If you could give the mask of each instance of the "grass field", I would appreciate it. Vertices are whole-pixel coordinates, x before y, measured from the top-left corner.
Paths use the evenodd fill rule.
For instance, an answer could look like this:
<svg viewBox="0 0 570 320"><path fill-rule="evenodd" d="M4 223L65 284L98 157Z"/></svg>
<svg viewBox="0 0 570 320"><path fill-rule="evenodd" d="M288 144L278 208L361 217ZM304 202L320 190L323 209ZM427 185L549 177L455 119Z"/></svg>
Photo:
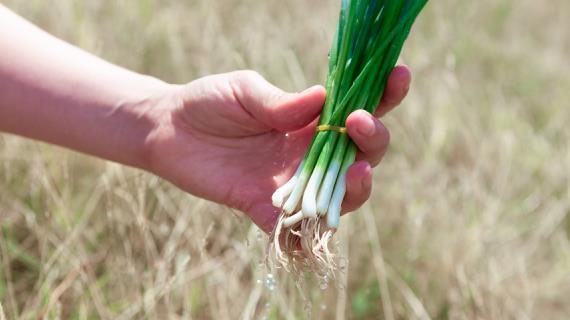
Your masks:
<svg viewBox="0 0 570 320"><path fill-rule="evenodd" d="M412 92L401 108L384 119L392 133L392 147L375 176L373 199L357 213L344 219L338 238L347 261L339 286L307 282L304 298L285 274L276 274L276 287L267 286L265 270L259 266L267 239L239 213L192 197L151 175L54 147L0 134L0 319L61 319L567 319L570 315L570 135L567 122L570 118L570 1L564 0L536 1L432 0L417 25L401 59L415 71ZM253 68L286 90L300 90L325 79L327 52L337 18L338 0L162 0L82 1L70 0L6 0L2 3L54 34L118 64L180 84L207 74Z"/></svg>

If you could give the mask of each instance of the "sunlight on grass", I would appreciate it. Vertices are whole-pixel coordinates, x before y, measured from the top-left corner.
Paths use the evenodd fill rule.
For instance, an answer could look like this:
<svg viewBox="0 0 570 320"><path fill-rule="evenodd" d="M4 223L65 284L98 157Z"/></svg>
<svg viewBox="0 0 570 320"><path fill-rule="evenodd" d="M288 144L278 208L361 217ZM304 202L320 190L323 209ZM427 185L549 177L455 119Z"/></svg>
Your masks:
<svg viewBox="0 0 570 320"><path fill-rule="evenodd" d="M185 194L151 175L9 135L0 135L0 303L8 319L60 318L65 319L187 319L286 318L339 319L535 319L564 319L570 312L567 298L570 294L570 132L568 128L570 92L570 23L565 16L570 10L570 1L553 0L547 5L534 1L463 1L432 0L417 25L401 59L414 70L414 85L404 105L384 120L392 133L392 147L375 176L375 191L369 204L358 213L345 218L339 240L349 259L346 286L322 289L308 279L310 306L285 274L278 274L277 288L271 292L257 280L264 279L261 263L266 241L243 215ZM180 84L208 74L252 67L286 90L297 91L325 79L327 52L337 16L338 1L225 0L221 1L136 0L120 1L41 1L7 0L2 3L54 34L115 63Z"/></svg>

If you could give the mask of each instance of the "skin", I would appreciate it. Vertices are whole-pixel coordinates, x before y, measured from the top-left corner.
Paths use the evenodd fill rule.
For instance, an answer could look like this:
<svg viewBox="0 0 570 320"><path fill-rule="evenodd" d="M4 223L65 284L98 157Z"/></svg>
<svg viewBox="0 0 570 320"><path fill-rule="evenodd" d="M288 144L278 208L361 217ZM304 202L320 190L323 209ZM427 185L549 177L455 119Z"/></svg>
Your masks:
<svg viewBox="0 0 570 320"><path fill-rule="evenodd" d="M291 177L306 149L314 132L317 119L325 100L326 92L322 86L315 86L299 93L287 93L272 85L254 71L241 71L205 77L183 85L174 85L126 70L102 60L49 35L0 5L0 131L44 141L151 172L171 182L189 193L243 211L265 232L271 232L280 211L271 205L271 194ZM408 93L412 75L407 67L399 66L393 70L383 99L375 115L362 111L353 112L347 120L348 133L360 150L357 161L347 172L347 192L343 204L343 212L354 211L369 198L372 187L372 168L379 164L389 145L389 132L378 118L395 108ZM9 30L19 30L17 36Z"/></svg>

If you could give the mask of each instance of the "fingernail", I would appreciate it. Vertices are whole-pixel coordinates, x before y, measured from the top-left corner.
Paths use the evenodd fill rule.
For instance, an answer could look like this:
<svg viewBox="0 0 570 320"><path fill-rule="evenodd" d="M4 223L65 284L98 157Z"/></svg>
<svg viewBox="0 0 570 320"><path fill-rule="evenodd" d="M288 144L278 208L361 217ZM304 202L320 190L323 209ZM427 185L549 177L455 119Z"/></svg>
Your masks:
<svg viewBox="0 0 570 320"><path fill-rule="evenodd" d="M358 130L360 134L366 137L370 137L374 135L375 129L375 124L373 120L369 117L366 117L366 119L362 124Z"/></svg>

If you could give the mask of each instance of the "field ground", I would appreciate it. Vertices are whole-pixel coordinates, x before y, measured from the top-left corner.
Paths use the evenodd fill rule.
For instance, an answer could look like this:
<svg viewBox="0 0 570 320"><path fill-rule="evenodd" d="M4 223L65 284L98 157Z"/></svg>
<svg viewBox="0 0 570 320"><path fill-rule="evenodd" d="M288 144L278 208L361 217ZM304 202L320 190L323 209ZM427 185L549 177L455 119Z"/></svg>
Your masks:
<svg viewBox="0 0 570 320"><path fill-rule="evenodd" d="M570 118L570 34L570 1L432 0L416 27L401 59L414 70L414 82L409 99L385 120L392 133L392 146L382 166L376 171L374 196L367 206L343 220L338 240L347 259L345 284L321 290L318 283L307 283L306 302L285 274L277 274L273 292L264 285L264 270L259 267L266 239L240 214L194 198L145 173L12 136L0 135L0 305L8 319L100 319L224 319L249 318L286 319L566 319L570 314L570 133L567 122ZM335 26L339 1L311 0L210 0L40 1L6 0L2 3L58 36L118 64L174 82L183 83L204 75L251 67L288 91L323 82L330 39Z"/></svg>

